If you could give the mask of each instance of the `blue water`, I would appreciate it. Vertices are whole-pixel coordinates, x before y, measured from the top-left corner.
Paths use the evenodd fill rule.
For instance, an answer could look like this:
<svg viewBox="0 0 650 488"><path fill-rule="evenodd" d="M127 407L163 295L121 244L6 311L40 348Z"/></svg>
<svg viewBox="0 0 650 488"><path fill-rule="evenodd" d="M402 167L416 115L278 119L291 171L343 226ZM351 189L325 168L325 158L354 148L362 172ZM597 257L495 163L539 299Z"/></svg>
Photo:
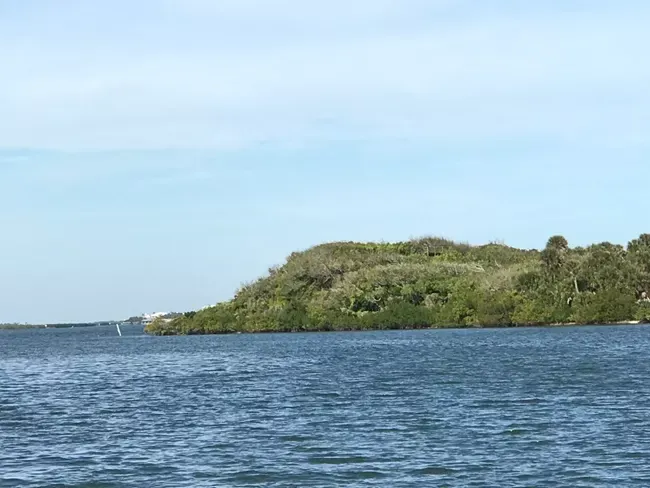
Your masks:
<svg viewBox="0 0 650 488"><path fill-rule="evenodd" d="M463 330L155 338L143 335L141 328L127 326L121 339L112 328L0 331L0 487L331 487L382 486L391 487L452 486L475 487L579 487L650 487L650 330L647 326L496 330Z"/></svg>

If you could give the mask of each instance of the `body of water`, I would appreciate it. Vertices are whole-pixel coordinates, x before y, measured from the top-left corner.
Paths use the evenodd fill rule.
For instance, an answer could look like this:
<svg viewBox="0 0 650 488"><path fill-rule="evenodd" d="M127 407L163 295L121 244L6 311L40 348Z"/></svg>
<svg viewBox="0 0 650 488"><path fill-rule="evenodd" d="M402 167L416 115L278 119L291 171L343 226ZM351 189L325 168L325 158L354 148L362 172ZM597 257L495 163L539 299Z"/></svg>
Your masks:
<svg viewBox="0 0 650 488"><path fill-rule="evenodd" d="M450 486L475 487L648 487L650 478L650 326L633 326L482 330L457 330L152 338L142 334L142 328L126 326L120 339L113 328L0 331L0 487L171 487L346 487L379 486L393 487Z"/></svg>

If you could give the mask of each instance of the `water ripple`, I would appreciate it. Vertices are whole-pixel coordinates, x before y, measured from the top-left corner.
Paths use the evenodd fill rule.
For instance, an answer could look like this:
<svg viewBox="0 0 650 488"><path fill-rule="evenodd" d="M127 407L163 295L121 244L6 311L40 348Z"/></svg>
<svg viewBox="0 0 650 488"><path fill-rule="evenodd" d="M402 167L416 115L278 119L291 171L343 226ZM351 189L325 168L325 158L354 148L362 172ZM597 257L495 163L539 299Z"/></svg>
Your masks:
<svg viewBox="0 0 650 488"><path fill-rule="evenodd" d="M0 331L0 487L93 487L98 488L252 486L274 487L451 486L483 487L546 486L602 487L650 485L650 364L646 359L650 344L649 326L506 330L468 330L160 338L145 337L140 329L125 327L120 339L112 328L57 330Z"/></svg>

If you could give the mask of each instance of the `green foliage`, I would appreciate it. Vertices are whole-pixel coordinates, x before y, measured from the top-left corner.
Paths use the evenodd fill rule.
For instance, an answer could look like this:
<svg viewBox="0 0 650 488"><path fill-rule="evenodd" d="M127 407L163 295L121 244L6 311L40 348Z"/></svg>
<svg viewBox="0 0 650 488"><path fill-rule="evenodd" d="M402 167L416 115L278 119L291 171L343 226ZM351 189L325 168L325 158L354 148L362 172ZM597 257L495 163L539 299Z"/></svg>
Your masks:
<svg viewBox="0 0 650 488"><path fill-rule="evenodd" d="M634 296L616 289L609 289L597 294L593 293L582 294L573 304L572 319L578 323L590 323L595 324L602 323L606 324L633 319L635 317L637 306Z"/></svg>
<svg viewBox="0 0 650 488"><path fill-rule="evenodd" d="M550 275L556 277L561 273L566 262L569 249L567 240L561 236L554 236L549 239L545 248L542 252L541 257L544 270Z"/></svg>
<svg viewBox="0 0 650 488"><path fill-rule="evenodd" d="M636 272L634 283L637 293L639 294L645 291L650 293L650 234L643 234L637 239L633 240L629 243L627 248L630 262Z"/></svg>
<svg viewBox="0 0 650 488"><path fill-rule="evenodd" d="M641 321L645 323L650 323L650 302L639 303L635 316L635 319Z"/></svg>
<svg viewBox="0 0 650 488"><path fill-rule="evenodd" d="M145 329L152 334L222 334L238 332L279 332L440 327L510 326L575 322L582 323L603 323L650 318L650 306L639 299L650 290L650 234L644 234L624 247L607 242L573 250L563 236L552 236L542 251L517 249L496 243L478 246L457 243L443 238L425 237L397 243L369 243L337 242L320 245L304 251L291 254L283 266L270 268L267 276L241 287L232 300L197 312L189 312L169 321L155 321Z"/></svg>

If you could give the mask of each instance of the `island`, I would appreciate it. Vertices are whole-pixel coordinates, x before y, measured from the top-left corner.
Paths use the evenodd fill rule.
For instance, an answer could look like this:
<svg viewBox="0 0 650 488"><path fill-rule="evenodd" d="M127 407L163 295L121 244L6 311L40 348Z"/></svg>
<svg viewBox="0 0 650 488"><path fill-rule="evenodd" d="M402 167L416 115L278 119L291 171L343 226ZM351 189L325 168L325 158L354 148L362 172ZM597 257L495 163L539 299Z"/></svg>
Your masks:
<svg viewBox="0 0 650 488"><path fill-rule="evenodd" d="M397 243L370 243L338 242L319 245L305 251L291 254L284 265L271 268L266 276L241 287L232 299L198 311L185 313L171 320L156 319L146 326L146 332L155 335L172 335L355 330L460 327L501 327L572 324L602 324L647 322L650 317L650 234L643 234L625 246L608 242L572 248L563 236L552 236L542 250L522 250L497 242L475 246L435 237L425 237Z"/></svg>

